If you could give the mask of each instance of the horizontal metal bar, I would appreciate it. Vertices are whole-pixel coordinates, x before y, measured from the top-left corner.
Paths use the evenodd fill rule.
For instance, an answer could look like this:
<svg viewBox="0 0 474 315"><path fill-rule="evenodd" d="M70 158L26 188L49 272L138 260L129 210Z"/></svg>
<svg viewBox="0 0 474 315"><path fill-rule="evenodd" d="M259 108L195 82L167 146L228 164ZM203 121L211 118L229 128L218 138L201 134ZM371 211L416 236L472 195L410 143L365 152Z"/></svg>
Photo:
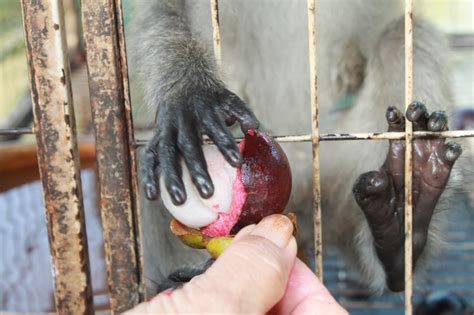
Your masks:
<svg viewBox="0 0 474 315"><path fill-rule="evenodd" d="M385 132L383 133L364 133L342 134L325 134L321 135L320 141L326 141L349 140L400 140L405 139L405 132ZM413 132L413 138L427 138L431 137L442 138L455 138L474 137L474 130L456 130L452 131L435 132L427 131L417 131Z"/></svg>
<svg viewBox="0 0 474 315"><path fill-rule="evenodd" d="M405 132L384 132L382 133L359 133L321 134L319 140L324 141L363 140L400 140L405 139ZM435 132L425 131L417 131L413 132L413 138L424 138L428 137L447 138L459 138L474 137L474 130L456 130L452 131ZM311 142L312 140L311 134L305 135L275 136L274 139L278 142L282 143L301 142ZM134 144L137 147L146 145L147 140L136 140ZM209 139L204 139L203 144L213 144L213 141ZM236 138L235 142L241 142L243 138Z"/></svg>
<svg viewBox="0 0 474 315"><path fill-rule="evenodd" d="M15 135L30 134L34 134L33 128L8 128L6 129L0 129L0 135Z"/></svg>

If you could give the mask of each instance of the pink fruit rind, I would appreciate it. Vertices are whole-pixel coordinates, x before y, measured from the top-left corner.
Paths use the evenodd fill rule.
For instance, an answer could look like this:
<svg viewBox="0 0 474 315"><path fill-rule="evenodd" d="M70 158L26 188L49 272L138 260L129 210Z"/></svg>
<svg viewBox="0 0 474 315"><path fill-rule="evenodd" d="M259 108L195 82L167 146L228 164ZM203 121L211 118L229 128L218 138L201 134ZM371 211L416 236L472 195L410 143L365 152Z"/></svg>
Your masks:
<svg viewBox="0 0 474 315"><path fill-rule="evenodd" d="M242 174L241 167L237 169L236 177L232 183L233 191L233 195L229 212L219 212L217 220L201 229L202 234L212 237L219 236L225 236L229 235L232 228L237 222L242 211L245 203L247 199L247 193L244 186L242 179ZM239 145L239 149L242 154L245 144L243 140Z"/></svg>
<svg viewBox="0 0 474 315"><path fill-rule="evenodd" d="M282 213L289 199L292 183L291 171L287 157L282 148L267 134L254 130L249 130L244 139L239 145L243 160L241 167L237 169L236 177L233 182L233 195L229 212L219 212L217 220L201 229L202 234L212 237L219 236L226 236L237 231L248 224L257 223L264 217L276 213Z"/></svg>
<svg viewBox="0 0 474 315"><path fill-rule="evenodd" d="M254 136L249 133L245 138L246 143L242 154L244 158L241 168L242 174L242 180L248 194L241 214L239 220L234 229L237 230L249 224L258 223L262 218L274 213L282 213L286 206L290 196L292 183L292 177L289 162L281 146L268 135L263 132L256 131Z"/></svg>

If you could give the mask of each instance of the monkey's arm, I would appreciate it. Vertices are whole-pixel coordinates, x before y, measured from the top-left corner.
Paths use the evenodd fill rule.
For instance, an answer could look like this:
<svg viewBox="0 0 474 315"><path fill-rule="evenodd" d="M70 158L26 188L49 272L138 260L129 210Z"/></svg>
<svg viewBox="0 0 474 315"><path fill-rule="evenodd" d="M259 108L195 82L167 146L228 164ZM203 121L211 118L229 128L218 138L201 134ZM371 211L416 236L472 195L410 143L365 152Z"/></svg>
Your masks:
<svg viewBox="0 0 474 315"><path fill-rule="evenodd" d="M258 121L242 100L226 88L215 74L215 67L211 58L204 49L194 38L186 19L183 1L177 0L154 1L141 6L141 29L137 31L138 44L133 48L138 50L138 73L144 85L144 101L146 106L156 110L156 125L154 135L147 145L143 168L143 181L147 198L156 199L159 194L159 169L173 203L179 205L185 202L186 194L181 177L182 173L179 161L180 155L184 158L194 183L201 196L206 199L213 195L214 189L201 148L201 137L204 133L212 139L228 162L235 167L241 163L241 155L226 125L239 121L243 131L258 128Z"/></svg>

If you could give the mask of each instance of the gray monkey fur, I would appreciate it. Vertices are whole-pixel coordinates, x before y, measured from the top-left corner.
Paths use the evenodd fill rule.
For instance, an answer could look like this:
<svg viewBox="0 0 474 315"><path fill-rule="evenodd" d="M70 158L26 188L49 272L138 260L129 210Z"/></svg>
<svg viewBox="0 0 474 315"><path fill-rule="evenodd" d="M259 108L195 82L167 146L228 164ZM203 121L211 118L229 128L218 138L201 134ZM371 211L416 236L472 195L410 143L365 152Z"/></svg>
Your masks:
<svg viewBox="0 0 474 315"><path fill-rule="evenodd" d="M263 129L275 135L306 134L311 132L306 1L302 0L223 0L219 1L222 48L222 66L218 71L213 59L211 18L209 0L167 1L137 1L135 18L127 34L130 69L134 85L142 86L142 98L134 100L155 113L158 101L185 70L178 67L171 68L173 58L180 54L189 56L204 67L194 70L204 72L210 87L223 81L227 87L246 101L259 119ZM381 132L386 130L385 111L389 104L404 108L404 26L400 1L355 0L351 1L318 1L317 14L318 95L321 133L368 132ZM363 145L358 142L321 143L321 173L324 246L337 246L355 269L359 270L362 280L375 292L381 292L385 287L385 273L374 250L372 236L362 213L352 195L352 186L357 176L367 171L380 168L388 147L384 140ZM158 203L149 201L141 197L145 273L151 287L179 267L202 264L207 258L205 253L185 248L169 231L170 214ZM415 16L414 37L414 99L423 101L431 110L440 109L450 110L451 98L446 67L447 45L443 36L430 25ZM298 212L302 232L298 243L312 246L312 208L311 147L309 143L283 144L292 166L293 175L293 192L287 209ZM432 217L428 243L421 259L427 261L440 247L443 220L439 211ZM335 111L334 103L349 94L355 95L353 107L342 111ZM418 266L427 265L423 261L419 261Z"/></svg>

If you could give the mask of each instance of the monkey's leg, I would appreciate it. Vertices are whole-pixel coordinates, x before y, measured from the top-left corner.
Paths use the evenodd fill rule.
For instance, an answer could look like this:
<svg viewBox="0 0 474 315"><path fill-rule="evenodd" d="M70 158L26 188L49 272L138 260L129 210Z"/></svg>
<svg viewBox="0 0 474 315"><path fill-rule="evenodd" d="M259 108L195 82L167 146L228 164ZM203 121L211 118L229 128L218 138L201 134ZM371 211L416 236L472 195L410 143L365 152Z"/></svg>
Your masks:
<svg viewBox="0 0 474 315"><path fill-rule="evenodd" d="M387 274L387 286L394 291L400 291L404 289L404 179L405 141L399 140L390 141L389 150L385 161L380 170L362 174L357 180L353 190L354 195L367 220L373 236L376 252ZM429 226L436 204L448 181L453 164L462 152L460 145L441 138L426 138L413 140L413 267L421 254L426 244ZM447 115L443 112L433 112L430 116L424 105L418 102L413 102L406 111L406 118L413 122L414 130L442 131L447 129ZM405 119L400 111L394 107L388 107L386 115L389 126L389 131L403 131L405 126Z"/></svg>

